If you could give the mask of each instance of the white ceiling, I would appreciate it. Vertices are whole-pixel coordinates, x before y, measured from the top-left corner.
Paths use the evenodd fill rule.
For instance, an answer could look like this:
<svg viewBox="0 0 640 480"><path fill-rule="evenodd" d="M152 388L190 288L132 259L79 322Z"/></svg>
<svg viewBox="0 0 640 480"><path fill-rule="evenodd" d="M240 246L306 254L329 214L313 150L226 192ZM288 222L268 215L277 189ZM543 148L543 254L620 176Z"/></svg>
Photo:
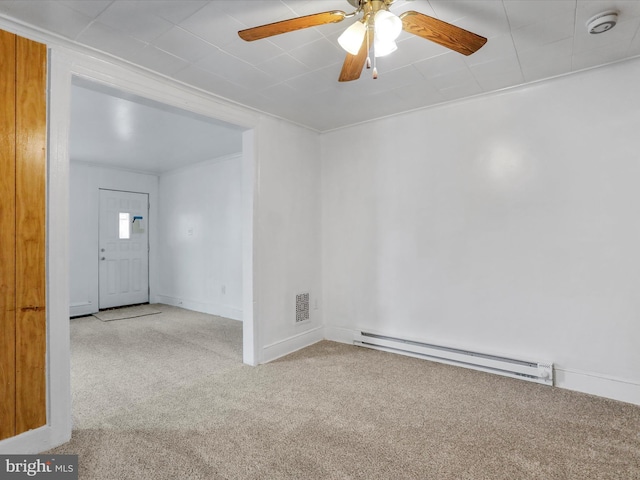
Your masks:
<svg viewBox="0 0 640 480"><path fill-rule="evenodd" d="M182 0L176 1L144 0L138 1L116 0L67 1L3 0L0 4L0 13L50 31L76 42L108 53L234 101L290 120L323 131L384 116L572 72L640 55L640 0L397 0L390 10L397 14L413 9L488 37L488 43L477 53L466 57L431 42L403 32L396 52L379 60L380 79L373 80L365 73L358 81L339 84L337 80L345 55L335 40L353 20L289 33L250 43L238 39L237 30L303 15L332 10L353 11L347 0ZM612 7L620 12L618 25L612 30L599 35L588 35L585 24L590 17Z"/></svg>
<svg viewBox="0 0 640 480"><path fill-rule="evenodd" d="M81 161L158 174L203 161L215 159L242 151L242 130L232 125L102 86L80 79L75 79L72 88L70 143L70 160Z"/></svg>

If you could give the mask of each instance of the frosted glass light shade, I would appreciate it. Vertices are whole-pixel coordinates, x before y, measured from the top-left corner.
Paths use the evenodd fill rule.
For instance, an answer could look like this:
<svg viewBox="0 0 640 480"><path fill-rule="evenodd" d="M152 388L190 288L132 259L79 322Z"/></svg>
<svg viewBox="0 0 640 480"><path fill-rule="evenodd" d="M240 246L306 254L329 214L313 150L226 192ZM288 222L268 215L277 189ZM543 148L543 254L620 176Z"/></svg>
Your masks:
<svg viewBox="0 0 640 480"><path fill-rule="evenodd" d="M375 57L382 57L387 55L397 50L397 46L396 42L392 40L390 41L384 41L376 39L374 45Z"/></svg>
<svg viewBox="0 0 640 480"><path fill-rule="evenodd" d="M365 25L361 22L357 21L346 29L339 37L338 42L343 49L352 55L357 55L363 42L366 31Z"/></svg>
<svg viewBox="0 0 640 480"><path fill-rule="evenodd" d="M396 40L402 31L402 20L397 16L386 10L379 10L375 15L374 19L375 29L375 37L384 42L391 41L392 42Z"/></svg>

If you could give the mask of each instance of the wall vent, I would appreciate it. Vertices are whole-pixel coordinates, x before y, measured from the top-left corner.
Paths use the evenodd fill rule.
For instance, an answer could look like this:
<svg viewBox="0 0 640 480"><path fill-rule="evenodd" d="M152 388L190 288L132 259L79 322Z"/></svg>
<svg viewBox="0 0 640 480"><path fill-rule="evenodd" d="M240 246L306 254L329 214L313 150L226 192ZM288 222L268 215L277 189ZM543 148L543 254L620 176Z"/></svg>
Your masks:
<svg viewBox="0 0 640 480"><path fill-rule="evenodd" d="M296 306L295 323L298 323L310 320L310 306L309 301L310 295L307 291L307 293L296 294Z"/></svg>
<svg viewBox="0 0 640 480"><path fill-rule="evenodd" d="M396 353L487 372L547 385L553 385L553 364L549 362L542 362L511 358L449 347L425 343L366 332L355 333L354 344L364 347Z"/></svg>

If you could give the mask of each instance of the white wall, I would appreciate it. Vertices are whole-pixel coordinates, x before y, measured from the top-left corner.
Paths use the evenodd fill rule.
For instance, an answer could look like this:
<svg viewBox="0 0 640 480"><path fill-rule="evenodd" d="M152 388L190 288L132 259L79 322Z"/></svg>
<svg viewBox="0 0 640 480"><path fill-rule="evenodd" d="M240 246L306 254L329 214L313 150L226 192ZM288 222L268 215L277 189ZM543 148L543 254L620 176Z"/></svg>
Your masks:
<svg viewBox="0 0 640 480"><path fill-rule="evenodd" d="M265 362L322 339L323 333L321 275L321 192L320 138L318 134L282 121L265 117L261 122L256 140L259 159L257 213L255 234L258 262L256 266L258 312L260 320L258 325L261 348L260 361ZM310 292L310 321L299 324L295 324L295 298L298 293Z"/></svg>
<svg viewBox="0 0 640 480"><path fill-rule="evenodd" d="M242 155L235 155L201 163L160 175L159 187L159 257L158 302L165 303L238 320L242 319Z"/></svg>
<svg viewBox="0 0 640 480"><path fill-rule="evenodd" d="M323 265L325 317L328 337L346 340L354 329L365 328L396 336L555 363L558 385L640 404L640 333L638 289L640 282L640 163L637 156L640 151L640 59L499 93L390 118L323 135Z"/></svg>
<svg viewBox="0 0 640 480"><path fill-rule="evenodd" d="M70 189L69 200L70 228L69 243L70 257L69 261L70 305L70 316L91 314L98 311L98 238L99 188L144 193L148 193L151 206L149 214L150 272L150 288L152 296L156 290L157 212L158 176L132 172L77 162L70 162Z"/></svg>

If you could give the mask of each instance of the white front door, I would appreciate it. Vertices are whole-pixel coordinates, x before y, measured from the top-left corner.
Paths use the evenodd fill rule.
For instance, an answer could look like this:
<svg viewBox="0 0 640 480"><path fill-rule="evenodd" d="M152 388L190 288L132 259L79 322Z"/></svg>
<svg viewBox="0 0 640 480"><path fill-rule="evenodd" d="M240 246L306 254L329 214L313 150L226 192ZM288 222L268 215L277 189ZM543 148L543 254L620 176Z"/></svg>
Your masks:
<svg viewBox="0 0 640 480"><path fill-rule="evenodd" d="M119 306L149 302L148 253L148 194L100 189L99 245L99 308L104 309Z"/></svg>

